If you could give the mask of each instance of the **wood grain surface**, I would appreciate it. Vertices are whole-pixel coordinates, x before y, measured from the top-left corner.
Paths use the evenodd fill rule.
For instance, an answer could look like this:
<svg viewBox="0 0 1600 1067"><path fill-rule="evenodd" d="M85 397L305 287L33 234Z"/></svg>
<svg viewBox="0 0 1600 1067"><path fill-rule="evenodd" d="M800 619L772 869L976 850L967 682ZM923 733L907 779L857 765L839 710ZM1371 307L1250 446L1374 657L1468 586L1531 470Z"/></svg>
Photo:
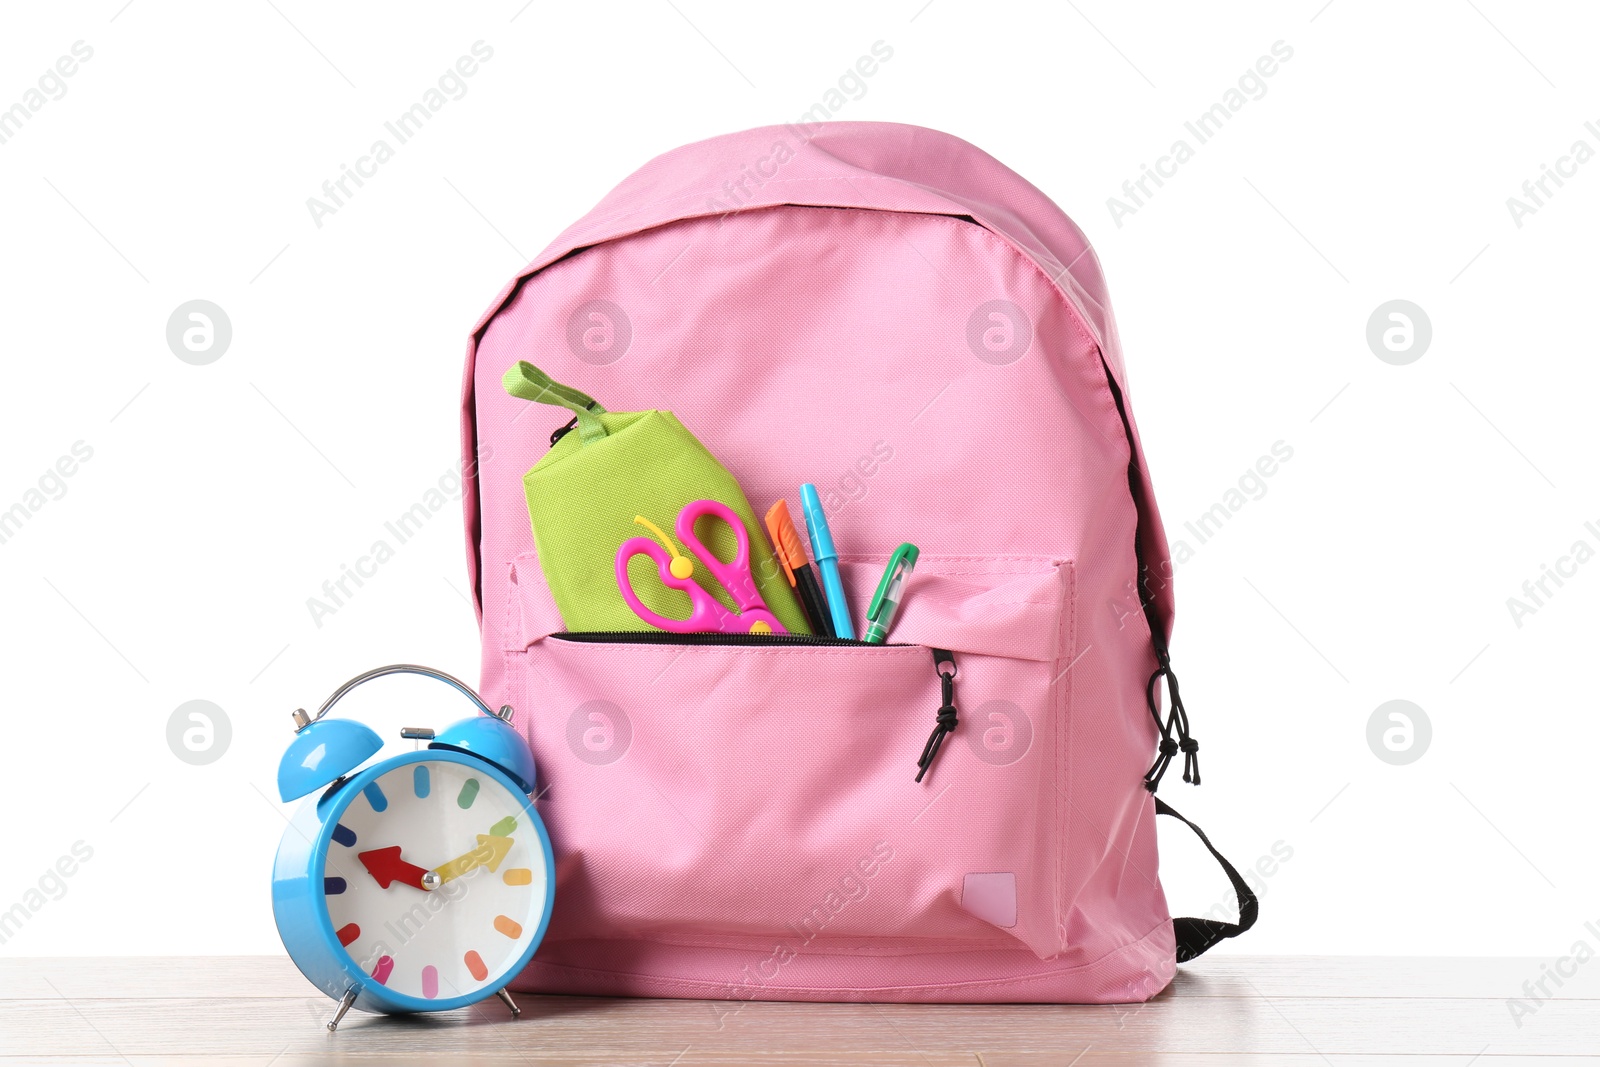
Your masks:
<svg viewBox="0 0 1600 1067"><path fill-rule="evenodd" d="M335 1035L323 1029L333 1004L313 991L285 957L0 959L0 1064L270 1065L284 1067L343 1063L653 1065L680 1067L766 1063L811 1067L856 1064L872 1067L1050 1067L1335 1064L1348 1067L1525 1064L1600 1065L1600 976L1581 969L1541 1004L1526 1000L1523 983L1542 974L1539 960L1223 956L1184 967L1171 988L1148 1004L1103 1006L811 1004L520 996L523 1016L514 1022L498 1001L439 1015L387 1018L351 1013ZM1507 1003L1521 997L1532 1010L1516 1018Z"/></svg>

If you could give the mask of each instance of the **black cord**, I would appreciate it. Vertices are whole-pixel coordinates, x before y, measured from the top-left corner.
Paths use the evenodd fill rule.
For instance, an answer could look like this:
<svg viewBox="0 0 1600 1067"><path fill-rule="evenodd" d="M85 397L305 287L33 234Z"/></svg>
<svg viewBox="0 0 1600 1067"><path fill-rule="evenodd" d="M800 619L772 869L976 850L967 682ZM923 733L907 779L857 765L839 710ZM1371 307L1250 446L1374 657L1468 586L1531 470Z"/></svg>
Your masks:
<svg viewBox="0 0 1600 1067"><path fill-rule="evenodd" d="M1163 650L1157 650L1160 664L1147 683L1147 706L1161 736L1156 759L1144 777L1146 790L1154 794L1171 761L1181 752L1184 756L1183 781L1198 786L1201 780L1198 762L1198 741L1191 737L1189 719L1181 697L1178 681ZM1166 721L1161 717L1157 695L1157 683L1163 676L1166 680L1170 706Z"/></svg>
<svg viewBox="0 0 1600 1067"><path fill-rule="evenodd" d="M958 710L954 703L954 680L957 669L953 654L947 650L933 649L933 656L941 687L941 705L936 714L936 726L927 741L918 762L919 770L915 780L920 783L931 766L939 751L946 736L955 730L959 722Z"/></svg>

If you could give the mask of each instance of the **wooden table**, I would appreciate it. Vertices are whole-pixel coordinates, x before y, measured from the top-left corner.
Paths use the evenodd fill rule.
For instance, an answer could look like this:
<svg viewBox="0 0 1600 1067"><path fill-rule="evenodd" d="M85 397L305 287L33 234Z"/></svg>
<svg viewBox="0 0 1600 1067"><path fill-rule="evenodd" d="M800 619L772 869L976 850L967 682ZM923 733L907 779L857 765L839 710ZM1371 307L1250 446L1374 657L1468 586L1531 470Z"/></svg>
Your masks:
<svg viewBox="0 0 1600 1067"><path fill-rule="evenodd" d="M323 1028L333 1004L312 990L285 957L0 959L0 1067L23 1064L252 1065L279 1067L332 1063L658 1065L781 1063L795 1067L851 1064L872 1067L1034 1067L1288 1065L1432 1065L1600 1064L1600 959L1580 964L1548 1000L1515 1018L1507 1002L1544 973L1539 960L1220 956L1186 966L1172 987L1149 1004L1116 1006L791 1004L521 996L522 1017L514 1022L497 1001L441 1015L384 1018L352 1013L334 1035Z"/></svg>

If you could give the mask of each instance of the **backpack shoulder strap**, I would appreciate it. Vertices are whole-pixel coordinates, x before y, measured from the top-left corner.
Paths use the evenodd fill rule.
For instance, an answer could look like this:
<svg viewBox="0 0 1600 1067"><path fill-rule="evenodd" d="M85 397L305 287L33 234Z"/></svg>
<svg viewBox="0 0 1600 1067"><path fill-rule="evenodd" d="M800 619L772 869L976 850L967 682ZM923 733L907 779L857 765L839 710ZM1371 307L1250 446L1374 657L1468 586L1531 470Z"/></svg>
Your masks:
<svg viewBox="0 0 1600 1067"><path fill-rule="evenodd" d="M1202 830L1156 796L1155 805L1157 813L1175 818L1190 828L1226 873L1237 896L1239 907L1239 921L1232 923L1207 918L1173 917L1173 923L1177 949L1176 956L1178 963L1186 962L1202 954L1221 940L1238 936L1253 926L1258 919L1259 907L1257 896L1232 864L1221 855Z"/></svg>

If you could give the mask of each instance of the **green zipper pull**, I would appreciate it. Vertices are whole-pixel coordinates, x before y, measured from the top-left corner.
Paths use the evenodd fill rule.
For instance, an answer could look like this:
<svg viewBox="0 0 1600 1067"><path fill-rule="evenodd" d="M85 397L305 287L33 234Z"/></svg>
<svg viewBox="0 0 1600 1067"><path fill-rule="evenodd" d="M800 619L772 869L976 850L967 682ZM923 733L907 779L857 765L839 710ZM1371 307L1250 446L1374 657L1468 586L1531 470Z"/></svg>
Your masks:
<svg viewBox="0 0 1600 1067"><path fill-rule="evenodd" d="M501 383L508 394L532 402L562 407L574 412L581 443L588 446L608 435L598 416L605 413L605 408L592 398L576 389L554 381L549 375L527 361L519 361L506 371Z"/></svg>

